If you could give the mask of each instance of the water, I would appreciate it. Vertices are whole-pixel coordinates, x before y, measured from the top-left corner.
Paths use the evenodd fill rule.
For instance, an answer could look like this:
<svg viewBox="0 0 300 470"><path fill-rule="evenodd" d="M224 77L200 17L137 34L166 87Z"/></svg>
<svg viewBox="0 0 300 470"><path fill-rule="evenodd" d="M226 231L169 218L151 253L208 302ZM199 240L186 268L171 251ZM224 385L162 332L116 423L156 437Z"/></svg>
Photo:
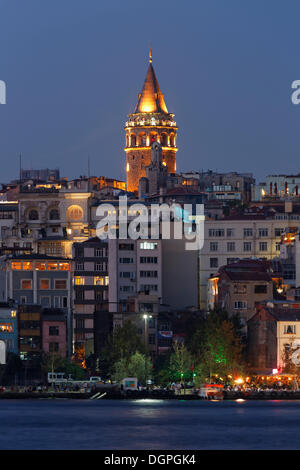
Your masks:
<svg viewBox="0 0 300 470"><path fill-rule="evenodd" d="M162 400L135 400L131 401L105 400L101 401L79 400L8 400L0 399L0 449L121 449L144 449L148 450L175 449L300 449L300 401L226 401L222 402Z"/></svg>

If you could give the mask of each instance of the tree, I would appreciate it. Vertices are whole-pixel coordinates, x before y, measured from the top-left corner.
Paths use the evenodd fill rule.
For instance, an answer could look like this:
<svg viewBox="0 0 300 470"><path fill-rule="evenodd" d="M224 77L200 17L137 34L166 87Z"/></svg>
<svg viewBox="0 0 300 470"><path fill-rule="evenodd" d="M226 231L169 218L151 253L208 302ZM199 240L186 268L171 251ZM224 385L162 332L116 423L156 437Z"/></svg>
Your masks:
<svg viewBox="0 0 300 470"><path fill-rule="evenodd" d="M143 354L147 353L144 345L138 333L137 328L131 321L125 321L122 327L117 326L107 340L105 347L102 349L99 360L100 366L100 373L103 375L109 375L113 373L115 364L122 359L124 359L126 364L128 363L130 358L137 352Z"/></svg>
<svg viewBox="0 0 300 470"><path fill-rule="evenodd" d="M70 375L76 380L83 380L86 375L86 370L76 363L67 358L63 357L58 354L52 354L44 353L41 360L41 368L45 376L49 372L64 372L67 376Z"/></svg>
<svg viewBox="0 0 300 470"><path fill-rule="evenodd" d="M174 382L182 381L191 380L193 372L192 373L193 359L190 353L186 348L184 344L179 344L178 342L174 342L173 351L170 356L169 366L168 371L169 369L169 377L170 381L176 381Z"/></svg>
<svg viewBox="0 0 300 470"><path fill-rule="evenodd" d="M137 377L138 381L146 385L147 379L149 379L151 373L152 365L149 357L138 352L134 353L129 359L129 360L124 357L120 359L114 365L114 371L113 376L114 380L119 382L127 377Z"/></svg>
<svg viewBox="0 0 300 470"><path fill-rule="evenodd" d="M15 383L17 375L21 371L23 366L20 358L19 355L9 352L7 355L7 359L6 364L3 368L3 371L2 382L8 384L9 382L12 386Z"/></svg>
<svg viewBox="0 0 300 470"><path fill-rule="evenodd" d="M239 333L239 325L238 318L229 319L226 312L212 311L203 320L194 334L191 340L190 347L197 363L196 370L198 381L208 379L211 383L212 376L216 374L227 375L229 374L234 375L240 374L243 370L243 347L241 335Z"/></svg>

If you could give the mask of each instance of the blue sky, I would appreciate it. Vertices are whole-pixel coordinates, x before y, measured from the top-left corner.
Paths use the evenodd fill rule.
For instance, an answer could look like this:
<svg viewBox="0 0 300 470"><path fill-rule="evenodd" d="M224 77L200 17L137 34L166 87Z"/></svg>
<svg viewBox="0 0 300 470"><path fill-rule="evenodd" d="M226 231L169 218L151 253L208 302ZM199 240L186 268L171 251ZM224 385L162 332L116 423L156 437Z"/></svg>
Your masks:
<svg viewBox="0 0 300 470"><path fill-rule="evenodd" d="M149 44L153 46L153 65L169 111L174 112L179 128L177 163L177 171L209 169L227 171L253 172L260 181L269 173L300 173L300 107L291 103L291 82L300 78L300 3L295 0L285 2L274 0L163 0L150 2L133 0L0 0L0 78L7 84L7 105L0 105L0 132L1 183L18 176L18 154L22 152L23 166L28 168L59 167L62 175L71 178L87 173L87 161L90 154L92 174L125 179L124 125L128 112L133 111L146 74Z"/></svg>

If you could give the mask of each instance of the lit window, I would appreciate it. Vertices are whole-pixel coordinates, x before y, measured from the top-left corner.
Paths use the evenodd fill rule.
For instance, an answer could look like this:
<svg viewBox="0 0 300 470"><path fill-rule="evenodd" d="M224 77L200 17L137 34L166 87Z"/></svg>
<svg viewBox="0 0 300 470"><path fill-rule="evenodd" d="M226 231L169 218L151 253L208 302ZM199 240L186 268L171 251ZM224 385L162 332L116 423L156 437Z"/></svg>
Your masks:
<svg viewBox="0 0 300 470"><path fill-rule="evenodd" d="M95 277L94 278L94 285L107 286L109 283L109 277L107 276L97 276Z"/></svg>
<svg viewBox="0 0 300 470"><path fill-rule="evenodd" d="M15 318L17 314L16 310L12 310L11 313L11 317L14 318Z"/></svg>
<svg viewBox="0 0 300 470"><path fill-rule="evenodd" d="M85 284L85 280L84 276L75 276L74 279L74 284L77 285L83 285Z"/></svg>
<svg viewBox="0 0 300 470"><path fill-rule="evenodd" d="M57 270L57 263L49 263L48 261L48 270Z"/></svg>
<svg viewBox="0 0 300 470"><path fill-rule="evenodd" d="M35 269L38 270L46 270L46 263L38 262L37 261Z"/></svg>
<svg viewBox="0 0 300 470"><path fill-rule="evenodd" d="M30 279L25 279L21 280L21 289L32 289L32 280Z"/></svg>
<svg viewBox="0 0 300 470"><path fill-rule="evenodd" d="M32 262L23 262L23 270L32 270Z"/></svg>
<svg viewBox="0 0 300 470"><path fill-rule="evenodd" d="M11 269L14 270L21 270L21 262L12 262L11 265Z"/></svg>
<svg viewBox="0 0 300 470"><path fill-rule="evenodd" d="M48 279L41 279L40 282L40 289L50 289L50 280Z"/></svg>
<svg viewBox="0 0 300 470"><path fill-rule="evenodd" d="M157 249L157 243L155 242L141 242L140 245L140 249L148 250L152 250Z"/></svg>
<svg viewBox="0 0 300 470"><path fill-rule="evenodd" d="M66 271L70 270L69 269L69 263L59 263L59 270Z"/></svg>
<svg viewBox="0 0 300 470"><path fill-rule="evenodd" d="M13 325L10 323L0 323L0 332L5 332L12 333L13 331Z"/></svg>

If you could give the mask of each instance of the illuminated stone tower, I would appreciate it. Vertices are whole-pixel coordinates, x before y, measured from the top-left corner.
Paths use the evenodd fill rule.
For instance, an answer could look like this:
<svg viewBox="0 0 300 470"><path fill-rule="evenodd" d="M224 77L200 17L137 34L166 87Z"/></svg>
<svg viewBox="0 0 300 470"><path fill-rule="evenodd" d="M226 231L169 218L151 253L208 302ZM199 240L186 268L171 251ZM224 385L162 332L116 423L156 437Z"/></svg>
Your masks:
<svg viewBox="0 0 300 470"><path fill-rule="evenodd" d="M162 147L162 164L167 166L169 173L176 173L176 153L177 149L176 145L177 131L176 123L174 120L174 114L169 113L166 106L163 95L160 90L158 82L156 78L152 62L152 52L150 48L149 61L149 65L142 90L138 97L137 105L133 114L129 114L125 127L126 139L126 145L125 149L126 155L127 191L137 191L140 178L146 176L146 168L151 162L151 149L152 143L156 141L160 143Z"/></svg>

